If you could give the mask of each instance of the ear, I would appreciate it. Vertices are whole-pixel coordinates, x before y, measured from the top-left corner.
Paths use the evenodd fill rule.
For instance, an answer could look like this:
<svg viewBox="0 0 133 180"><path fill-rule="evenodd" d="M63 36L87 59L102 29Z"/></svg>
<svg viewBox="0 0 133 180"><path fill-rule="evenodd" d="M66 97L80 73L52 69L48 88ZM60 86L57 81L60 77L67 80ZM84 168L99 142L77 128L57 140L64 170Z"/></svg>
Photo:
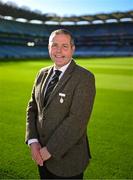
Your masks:
<svg viewBox="0 0 133 180"><path fill-rule="evenodd" d="M48 46L48 51L50 47L49 48L49 43Z"/></svg>
<svg viewBox="0 0 133 180"><path fill-rule="evenodd" d="M73 53L75 50L75 45L73 45L72 47Z"/></svg>

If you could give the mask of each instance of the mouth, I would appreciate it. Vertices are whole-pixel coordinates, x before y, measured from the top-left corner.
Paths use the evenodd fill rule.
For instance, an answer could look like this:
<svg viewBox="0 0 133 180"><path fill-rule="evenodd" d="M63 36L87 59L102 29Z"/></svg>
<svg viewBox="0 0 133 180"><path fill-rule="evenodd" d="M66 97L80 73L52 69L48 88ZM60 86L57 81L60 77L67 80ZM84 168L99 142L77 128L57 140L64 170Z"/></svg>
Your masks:
<svg viewBox="0 0 133 180"><path fill-rule="evenodd" d="M57 55L55 55L55 58L60 59L66 58L64 57L66 56Z"/></svg>

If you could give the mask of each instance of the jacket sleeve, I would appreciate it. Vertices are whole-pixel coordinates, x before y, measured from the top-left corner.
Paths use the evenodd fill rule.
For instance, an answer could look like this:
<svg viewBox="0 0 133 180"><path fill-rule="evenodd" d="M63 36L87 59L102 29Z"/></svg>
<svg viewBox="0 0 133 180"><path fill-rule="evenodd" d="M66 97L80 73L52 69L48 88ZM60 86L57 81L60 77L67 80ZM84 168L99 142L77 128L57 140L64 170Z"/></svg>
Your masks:
<svg viewBox="0 0 133 180"><path fill-rule="evenodd" d="M35 87L33 87L31 98L28 104L27 111L26 127L26 138L25 136L26 140L26 143L28 143L28 140L31 139L37 138L36 122L37 114L37 107L34 95L35 89Z"/></svg>
<svg viewBox="0 0 133 180"><path fill-rule="evenodd" d="M38 135L36 127L36 122L38 114L38 110L36 101L35 96L35 89L37 82L38 80L39 82L40 75L40 71L37 75L37 76L34 83L31 95L31 97L28 104L26 114L26 131L25 140L27 144L28 142L28 140L31 139L37 139L38 137Z"/></svg>
<svg viewBox="0 0 133 180"><path fill-rule="evenodd" d="M65 154L73 145L77 143L84 134L85 133L86 133L88 121L90 117L92 110L94 101L95 93L95 79L93 75L94 74L89 74L89 77L85 78L79 82L76 88L75 87L75 92L72 100L72 104L70 109L69 116L64 119L60 125L53 134L49 140L46 146L51 155L57 158L59 158Z"/></svg>

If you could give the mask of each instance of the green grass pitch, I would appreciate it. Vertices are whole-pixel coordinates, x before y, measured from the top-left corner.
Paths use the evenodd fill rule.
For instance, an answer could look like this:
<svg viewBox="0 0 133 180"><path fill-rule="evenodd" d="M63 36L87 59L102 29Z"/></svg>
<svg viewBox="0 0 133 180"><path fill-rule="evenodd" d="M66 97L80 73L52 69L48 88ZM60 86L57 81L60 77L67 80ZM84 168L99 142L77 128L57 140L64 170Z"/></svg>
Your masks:
<svg viewBox="0 0 133 180"><path fill-rule="evenodd" d="M92 159L88 167L85 172L84 179L133 179L133 57L124 58L112 58L82 59L77 59L76 62L82 66L92 71L95 75L97 92L93 112L88 127L88 133L90 140L90 144L92 155ZM29 60L23 60L25 61L0 62L0 179L37 179L38 175L37 168L34 162L31 160L29 148L24 144L26 107L29 100L34 79L39 69L45 66L53 64L48 60Z"/></svg>

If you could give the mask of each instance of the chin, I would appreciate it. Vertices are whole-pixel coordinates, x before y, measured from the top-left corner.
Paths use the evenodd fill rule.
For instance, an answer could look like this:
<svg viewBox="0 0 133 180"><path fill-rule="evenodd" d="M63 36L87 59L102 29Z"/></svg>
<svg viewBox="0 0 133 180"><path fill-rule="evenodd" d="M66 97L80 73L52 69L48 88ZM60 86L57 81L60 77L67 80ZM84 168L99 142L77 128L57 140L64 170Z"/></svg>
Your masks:
<svg viewBox="0 0 133 180"><path fill-rule="evenodd" d="M61 65L65 64L64 59L56 59L55 62L56 64Z"/></svg>
<svg viewBox="0 0 133 180"><path fill-rule="evenodd" d="M64 66L64 64L58 63L55 64L57 65L55 66L60 67Z"/></svg>

